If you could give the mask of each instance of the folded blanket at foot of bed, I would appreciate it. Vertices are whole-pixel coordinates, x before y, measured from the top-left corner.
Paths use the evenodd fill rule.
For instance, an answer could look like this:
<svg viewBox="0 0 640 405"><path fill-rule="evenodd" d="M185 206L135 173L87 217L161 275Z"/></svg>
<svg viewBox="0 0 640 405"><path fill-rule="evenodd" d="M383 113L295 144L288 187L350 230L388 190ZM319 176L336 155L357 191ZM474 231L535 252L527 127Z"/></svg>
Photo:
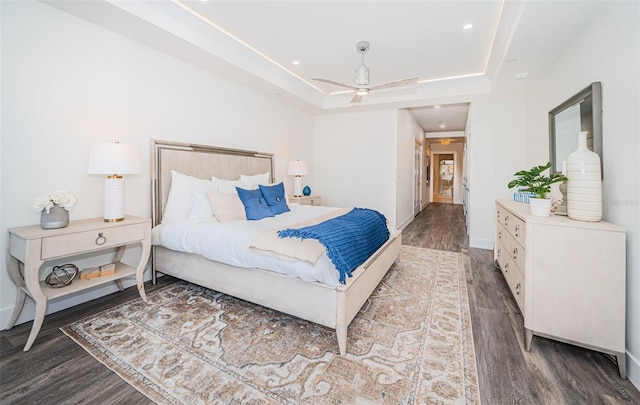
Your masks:
<svg viewBox="0 0 640 405"><path fill-rule="evenodd" d="M328 256L339 272L339 281L345 285L347 276L351 277L354 269L360 265L386 242L390 235L384 215L374 210L361 208L355 208L348 213L311 226L295 229L290 228L278 231L278 237L283 238L317 239L326 249Z"/></svg>

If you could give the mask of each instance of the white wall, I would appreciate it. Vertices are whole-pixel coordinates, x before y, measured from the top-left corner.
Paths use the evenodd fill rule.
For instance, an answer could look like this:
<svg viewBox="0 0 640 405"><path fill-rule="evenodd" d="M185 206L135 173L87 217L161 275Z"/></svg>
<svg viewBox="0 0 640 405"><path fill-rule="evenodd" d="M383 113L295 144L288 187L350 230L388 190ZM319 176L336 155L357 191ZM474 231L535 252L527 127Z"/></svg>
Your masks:
<svg viewBox="0 0 640 405"><path fill-rule="evenodd" d="M89 149L93 143L116 141L141 145L144 174L126 177L126 213L150 217L149 139L182 141L276 153L276 178L292 185L286 173L288 160L305 159L313 166L313 117L271 98L185 63L39 2L1 2L2 50L1 194L0 245L6 246L7 228L39 223L39 215L31 209L35 197L56 189L67 189L76 195L78 203L71 211L71 220L102 216L103 177L86 175ZM3 264L0 274L0 328L4 328L14 304L15 290ZM49 307L57 310L74 302L90 299L97 294L115 291L112 286ZM26 306L20 321L33 318L32 309ZM0 262L5 263L5 249L1 248ZM43 274L52 267L53 263L43 268ZM313 175L304 179L312 184Z"/></svg>
<svg viewBox="0 0 640 405"><path fill-rule="evenodd" d="M323 205L346 207L365 207L375 209L384 214L392 226L396 227L396 153L397 109L379 111L320 115L315 118L314 155L314 165L312 170L315 175L315 183L311 186L315 193L322 195Z"/></svg>
<svg viewBox="0 0 640 405"><path fill-rule="evenodd" d="M640 2L610 2L561 57L556 62L546 76L534 85L528 100L526 138L526 160L530 164L548 159L548 139L547 112L594 81L602 81L603 97L603 220L626 227L627 231L627 362L629 379L640 388L640 162L638 158L640 147Z"/></svg>
<svg viewBox="0 0 640 405"><path fill-rule="evenodd" d="M398 114L397 145L396 202L396 225L398 229L402 229L411 222L414 216L414 193L420 193L420 189L416 190L416 185L414 179L415 170L419 170L421 168L415 168L415 145L416 138L424 144L423 135L423 131L412 114L407 109L399 109Z"/></svg>

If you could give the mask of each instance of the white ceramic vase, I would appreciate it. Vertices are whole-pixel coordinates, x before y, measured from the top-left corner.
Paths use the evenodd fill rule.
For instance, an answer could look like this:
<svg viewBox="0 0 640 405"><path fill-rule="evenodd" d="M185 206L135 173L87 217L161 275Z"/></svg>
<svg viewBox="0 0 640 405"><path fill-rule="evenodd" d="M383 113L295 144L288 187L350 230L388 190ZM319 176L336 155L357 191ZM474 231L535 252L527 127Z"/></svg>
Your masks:
<svg viewBox="0 0 640 405"><path fill-rule="evenodd" d="M601 162L597 153L588 150L586 143L586 138L587 132L578 132L578 148L573 152L569 154L566 160L567 170L567 210L569 218L576 220L591 222L596 222L602 220Z"/></svg>
<svg viewBox="0 0 640 405"><path fill-rule="evenodd" d="M529 198L530 211L532 215L539 216L549 216L550 214L552 203L551 199L533 198Z"/></svg>

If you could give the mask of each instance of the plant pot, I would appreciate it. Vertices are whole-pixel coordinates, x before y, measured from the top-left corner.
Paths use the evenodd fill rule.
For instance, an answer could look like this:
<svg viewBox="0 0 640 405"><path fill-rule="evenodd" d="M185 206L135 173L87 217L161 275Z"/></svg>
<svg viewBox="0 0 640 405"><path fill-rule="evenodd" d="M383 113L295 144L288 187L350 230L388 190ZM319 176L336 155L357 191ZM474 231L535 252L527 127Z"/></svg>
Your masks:
<svg viewBox="0 0 640 405"><path fill-rule="evenodd" d="M550 215L552 202L551 199L533 198L529 198L530 211L532 215L545 217Z"/></svg>
<svg viewBox="0 0 640 405"><path fill-rule="evenodd" d="M61 207L57 206L53 206L50 210L48 214L44 208L41 212L41 219L40 223L42 229L52 229L63 228L67 226L69 222L69 211Z"/></svg>

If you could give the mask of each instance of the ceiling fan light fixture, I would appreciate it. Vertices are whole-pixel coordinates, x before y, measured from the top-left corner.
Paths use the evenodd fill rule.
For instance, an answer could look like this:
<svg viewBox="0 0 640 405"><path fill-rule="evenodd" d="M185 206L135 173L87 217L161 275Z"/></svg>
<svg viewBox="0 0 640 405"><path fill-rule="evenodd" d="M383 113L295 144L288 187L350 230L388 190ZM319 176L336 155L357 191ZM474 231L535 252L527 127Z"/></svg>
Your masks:
<svg viewBox="0 0 640 405"><path fill-rule="evenodd" d="M368 95L369 91L369 90L365 88L360 88L362 89L357 89L355 94L359 96L363 96Z"/></svg>

